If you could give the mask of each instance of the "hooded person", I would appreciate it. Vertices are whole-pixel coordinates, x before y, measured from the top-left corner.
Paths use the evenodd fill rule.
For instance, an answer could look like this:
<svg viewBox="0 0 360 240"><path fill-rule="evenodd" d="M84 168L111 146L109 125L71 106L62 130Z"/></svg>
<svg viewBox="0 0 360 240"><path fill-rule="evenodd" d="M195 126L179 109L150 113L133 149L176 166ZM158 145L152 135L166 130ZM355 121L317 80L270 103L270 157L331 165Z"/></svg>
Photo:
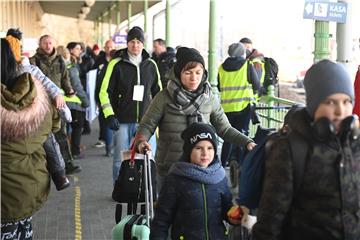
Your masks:
<svg viewBox="0 0 360 240"><path fill-rule="evenodd" d="M168 81L167 88L159 92L152 101L147 111L140 122L134 141L134 147L138 152L142 152L146 149L151 149L151 146L146 142L159 126L159 135L155 158L157 167L157 188L160 189L163 179L168 172L172 164L178 160L182 154L182 147L184 142L180 135L191 124L197 122L211 123L215 128L218 135L222 138L239 145L245 146L250 150L254 144L251 139L241 133L231 126L220 104L215 95L211 92L211 87L207 79L207 72L205 68L205 62L200 53L196 49L185 47L180 47L176 54L176 63L168 76Z"/></svg>
<svg viewBox="0 0 360 240"><path fill-rule="evenodd" d="M257 240L268 239L291 239L295 240L306 239L348 239L353 240L360 239L360 204L360 137L357 118L352 114L354 94L352 82L348 73L342 65L329 60L321 60L310 67L305 76L304 83L306 94L306 107L292 114L289 124L290 133L274 142L267 155L264 184L258 214L258 220L253 229L253 239ZM293 160L289 137L297 139L298 145L305 154L303 159ZM300 171L300 179L296 173Z"/></svg>
<svg viewBox="0 0 360 240"><path fill-rule="evenodd" d="M168 231L171 226L171 239L227 239L226 230L223 225L222 220L229 221L226 214L232 205L232 196L228 184L225 171L216 155L217 144L218 142L214 127L204 123L192 123L181 135L183 142L183 154L179 161L173 164L165 181L158 200L158 206L155 211L155 215L151 225L150 239L167 239ZM203 211L207 211L207 214L204 219Z"/></svg>
<svg viewBox="0 0 360 240"><path fill-rule="evenodd" d="M54 102L55 107L57 107L60 116L53 120L56 124L60 125L60 117L67 122L72 122L71 114L69 109L66 105L62 94L60 89L47 77L46 77L38 67L30 64L28 59L25 57L21 58L21 46L22 32L18 29L10 28L7 33L6 39L15 58L18 65L17 70L18 77L24 73L29 73L41 83L48 95ZM65 165L64 160L61 155L58 144L55 138L53 133L50 133L48 137L43 146L47 155L46 155L48 170L54 182L57 189L61 190L69 186L69 181L65 174Z"/></svg>
<svg viewBox="0 0 360 240"><path fill-rule="evenodd" d="M54 112L49 101L47 94L39 80L35 79L31 74L26 72L19 75L17 71L18 66L9 43L5 38L1 38L1 62L1 104L0 108L1 118L1 217L1 235L3 239L9 237L16 239L32 238L32 215L40 209L46 201L50 190L50 181L43 144L52 130L58 129L53 120Z"/></svg>

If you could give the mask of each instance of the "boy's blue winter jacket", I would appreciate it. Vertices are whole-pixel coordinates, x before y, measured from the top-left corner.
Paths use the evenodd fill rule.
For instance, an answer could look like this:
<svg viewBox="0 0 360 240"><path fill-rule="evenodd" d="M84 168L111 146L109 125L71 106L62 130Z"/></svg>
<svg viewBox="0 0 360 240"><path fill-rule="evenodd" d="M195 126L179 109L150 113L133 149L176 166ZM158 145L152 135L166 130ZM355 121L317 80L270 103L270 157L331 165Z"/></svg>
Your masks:
<svg viewBox="0 0 360 240"><path fill-rule="evenodd" d="M222 220L227 220L227 211L232 207L232 197L225 174L225 170L221 166L220 161L216 158L208 168L201 168L193 164L187 162L181 161L174 164L164 182L155 211L155 216L152 222L150 239L155 240L167 240L168 230L171 225L171 239L197 240L216 239L218 240L227 239L225 226Z"/></svg>

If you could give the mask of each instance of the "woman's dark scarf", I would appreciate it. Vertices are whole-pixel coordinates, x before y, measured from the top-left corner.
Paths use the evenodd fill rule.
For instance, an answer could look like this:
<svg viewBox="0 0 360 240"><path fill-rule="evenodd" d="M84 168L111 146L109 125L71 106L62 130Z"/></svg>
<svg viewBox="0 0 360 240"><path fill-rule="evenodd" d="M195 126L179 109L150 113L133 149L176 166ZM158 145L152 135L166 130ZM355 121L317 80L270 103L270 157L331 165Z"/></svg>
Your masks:
<svg viewBox="0 0 360 240"><path fill-rule="evenodd" d="M174 80L169 80L167 85L167 89L172 100L172 103L169 104L171 112L187 116L188 120L188 124L195 122L202 122L203 117L199 110L200 106L210 99L212 93L210 84L206 81L201 83L196 91L192 92L186 90Z"/></svg>

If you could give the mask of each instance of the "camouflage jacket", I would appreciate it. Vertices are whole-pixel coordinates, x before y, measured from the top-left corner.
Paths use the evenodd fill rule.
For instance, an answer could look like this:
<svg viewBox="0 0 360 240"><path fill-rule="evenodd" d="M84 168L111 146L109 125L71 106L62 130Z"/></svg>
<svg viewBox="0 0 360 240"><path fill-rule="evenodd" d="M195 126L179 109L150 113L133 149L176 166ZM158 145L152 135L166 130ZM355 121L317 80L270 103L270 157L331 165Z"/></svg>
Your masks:
<svg viewBox="0 0 360 240"><path fill-rule="evenodd" d="M360 240L360 137L358 133L354 135L350 135L342 143L334 133L324 141L318 141L311 128L311 120L305 111L298 111L289 126L297 134L299 134L310 144L302 183L297 194L294 194L293 169L292 156L287 136L280 137L271 147L266 164L266 172L264 185L258 213L258 221L253 230L253 240L259 240L264 239L268 240L275 239L298 240L321 239L328 240L337 239Z"/></svg>
<svg viewBox="0 0 360 240"><path fill-rule="evenodd" d="M30 58L30 63L37 66L46 76L56 84L59 88L63 89L66 95L72 91L72 87L70 81L69 74L66 68L66 65L63 59L57 54L56 50L50 55L45 54L45 52L38 47L36 54Z"/></svg>

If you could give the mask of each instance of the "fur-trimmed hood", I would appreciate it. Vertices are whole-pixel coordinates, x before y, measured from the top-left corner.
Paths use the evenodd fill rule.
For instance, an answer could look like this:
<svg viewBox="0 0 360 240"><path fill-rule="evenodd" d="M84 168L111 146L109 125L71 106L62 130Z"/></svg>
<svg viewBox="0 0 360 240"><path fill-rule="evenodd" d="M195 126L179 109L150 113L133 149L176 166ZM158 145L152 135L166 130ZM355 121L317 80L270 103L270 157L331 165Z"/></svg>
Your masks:
<svg viewBox="0 0 360 240"><path fill-rule="evenodd" d="M1 104L0 108L1 112L1 140L13 140L25 138L27 137L36 131L44 120L46 115L50 109L50 103L47 95L39 80L35 79L30 73L25 73L17 77L16 82L11 90L6 87L5 85L1 84Z"/></svg>

